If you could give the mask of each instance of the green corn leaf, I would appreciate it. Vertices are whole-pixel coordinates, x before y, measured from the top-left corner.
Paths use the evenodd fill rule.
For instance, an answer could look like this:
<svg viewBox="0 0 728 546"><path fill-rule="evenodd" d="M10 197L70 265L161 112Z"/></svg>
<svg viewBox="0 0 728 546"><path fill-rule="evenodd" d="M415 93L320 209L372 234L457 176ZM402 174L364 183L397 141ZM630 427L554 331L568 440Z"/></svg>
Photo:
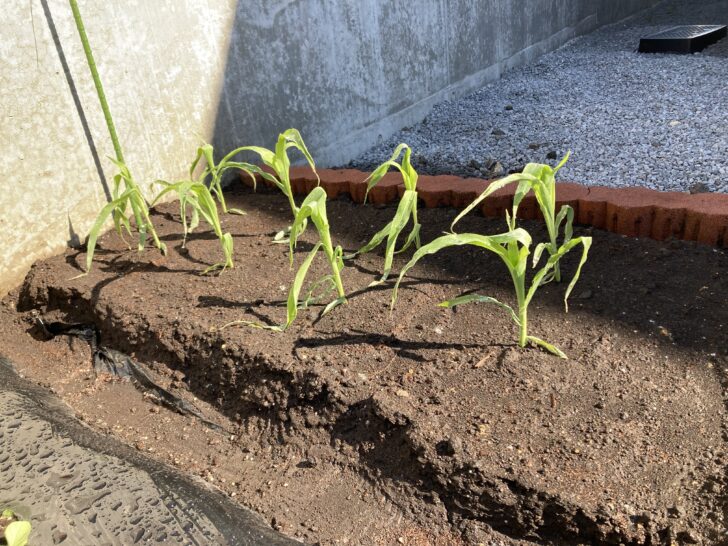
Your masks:
<svg viewBox="0 0 728 546"><path fill-rule="evenodd" d="M326 306L322 312L321 312L320 316L323 316L327 314L335 308L342 304L346 303L346 298L344 297L340 297L327 304Z"/></svg>
<svg viewBox="0 0 728 546"><path fill-rule="evenodd" d="M262 329L277 332L283 332L285 328L285 325L270 325L259 322L253 321L242 320L238 320L227 323L220 327L220 331L231 326L239 325L243 325L252 327L258 329Z"/></svg>
<svg viewBox="0 0 728 546"><path fill-rule="evenodd" d="M517 325L520 325L520 321L516 313L512 307L492 297L473 294L469 294L461 296L439 303L439 307L452 308L456 306L473 302L481 302L494 304L508 311L511 317Z"/></svg>
<svg viewBox="0 0 728 546"><path fill-rule="evenodd" d="M298 311L298 301L300 292L307 274L312 262L322 245L321 243L317 243L311 251L309 252L296 274L287 299L287 320L285 325L281 329L286 329L296 318Z"/></svg>
<svg viewBox="0 0 728 546"><path fill-rule="evenodd" d="M557 166L553 169L553 173L554 175L566 164L570 157L571 153L570 149L562 159Z"/></svg>
<svg viewBox="0 0 728 546"><path fill-rule="evenodd" d="M312 284L309 288L306 296L302 301L299 307L301 309L309 307L311 305L316 303L320 300L325 297L333 290L335 290L335 283L333 275L326 275ZM319 287L327 284L329 285L327 290L325 290L321 295L315 295L315 292Z"/></svg>
<svg viewBox="0 0 728 546"><path fill-rule="evenodd" d="M528 305L533 297L537 289L542 283L544 278L559 261L562 257L577 245L582 245L583 249L581 258L579 264L572 280L568 286L564 298L565 308L568 313L568 298L576 283L580 275L583 264L586 262L588 254L592 241L592 237L579 237L572 239L560 247L557 252L551 255L542 269L538 271L534 277L530 288L525 299L525 304Z"/></svg>
<svg viewBox="0 0 728 546"><path fill-rule="evenodd" d="M568 312L568 299L574 287L580 276L581 270L588 257L588 253L592 243L592 237L579 237L579 238L570 240L567 244L571 244L572 241L577 241L582 244L582 255L576 271L566 290L564 297L565 311Z"/></svg>
<svg viewBox="0 0 728 546"><path fill-rule="evenodd" d="M96 243L103 225L115 209L135 192L137 191L136 188L131 188L120 195L117 199L110 202L105 205L97 217L89 232L87 241L86 262L86 272L73 278L85 276L90 272L92 264Z"/></svg>
<svg viewBox="0 0 728 546"><path fill-rule="evenodd" d="M500 180L492 182L478 197L459 214L456 217L451 224L451 231L454 230L454 226L465 216L480 204L483 200L496 191L512 183L528 180L535 181L536 179L528 174L517 173L508 176Z"/></svg>
<svg viewBox="0 0 728 546"><path fill-rule="evenodd" d="M14 521L5 528L4 535L7 546L26 546L28 542L32 529L32 527L30 523L26 521Z"/></svg>
<svg viewBox="0 0 728 546"><path fill-rule="evenodd" d="M532 259L532 267L535 268L540 260L543 252L545 250L549 247L550 243L543 242L538 244L535 248Z"/></svg>
<svg viewBox="0 0 728 546"><path fill-rule="evenodd" d="M314 161L303 140L298 130L292 128L287 130L283 133L286 143L286 148L294 147L302 153L318 179L318 174L317 174Z"/></svg>
<svg viewBox="0 0 728 546"><path fill-rule="evenodd" d="M192 211L191 216L189 223L189 227L185 226L185 238L187 233L190 233L199 226L200 217L199 212L199 208L195 202L195 206L192 207ZM186 214L185 216L185 224L186 222Z"/></svg>
<svg viewBox="0 0 728 546"><path fill-rule="evenodd" d="M387 235L387 241L385 249L385 258L383 275L381 279L383 282L387 278L391 270L394 256L397 239L408 222L414 206L416 206L417 196L417 192L412 190L406 190L399 204Z"/></svg>
<svg viewBox="0 0 728 546"><path fill-rule="evenodd" d="M326 196L325 192L321 187L316 187L305 198L297 212L290 230L289 237L290 259L292 264L293 254L298 237L305 229L305 223L308 218L311 218L318 228L319 225L328 227L328 222L326 216L325 202Z"/></svg>
<svg viewBox="0 0 728 546"><path fill-rule="evenodd" d="M564 243L568 242L573 237L573 227L574 211L572 207L564 204L555 219L555 230L557 234L560 230L561 225L565 219L564 233Z"/></svg>
<svg viewBox="0 0 728 546"><path fill-rule="evenodd" d="M563 359L568 359L567 355L555 346L539 338L529 335L526 340L535 345L543 348L549 352Z"/></svg>
<svg viewBox="0 0 728 546"><path fill-rule="evenodd" d="M390 159L378 166L365 181L368 181L364 202L366 203L370 190L386 175L390 168L398 169L402 176L404 185L407 190L415 191L418 175L411 165L410 160L411 150L407 144L400 143L395 149ZM401 165L396 162L404 149L404 154Z"/></svg>
<svg viewBox="0 0 728 546"><path fill-rule="evenodd" d="M395 252L396 255L405 251L414 243L416 247L420 247L419 236L421 225L422 224L416 223L413 227L403 245L400 249Z"/></svg>
<svg viewBox="0 0 728 546"><path fill-rule="evenodd" d="M290 225L287 229L277 232L274 237L273 242L279 244L289 244L289 239L288 235L290 232Z"/></svg>
<svg viewBox="0 0 728 546"><path fill-rule="evenodd" d="M531 237L523 228L518 229L501 234L490 236L470 233L456 234L446 234L419 248L408 263L404 266L395 285L391 302L391 308L396 303L399 285L406 274L419 260L428 255L436 253L446 248L455 246L470 245L494 252L509 265L507 251L503 245L508 243L515 242L529 247L531 243Z"/></svg>
<svg viewBox="0 0 728 546"><path fill-rule="evenodd" d="M354 258L359 254L367 253L377 247L388 235L392 227L393 221L390 221L386 226L376 233L368 243L352 254L346 256L346 259Z"/></svg>

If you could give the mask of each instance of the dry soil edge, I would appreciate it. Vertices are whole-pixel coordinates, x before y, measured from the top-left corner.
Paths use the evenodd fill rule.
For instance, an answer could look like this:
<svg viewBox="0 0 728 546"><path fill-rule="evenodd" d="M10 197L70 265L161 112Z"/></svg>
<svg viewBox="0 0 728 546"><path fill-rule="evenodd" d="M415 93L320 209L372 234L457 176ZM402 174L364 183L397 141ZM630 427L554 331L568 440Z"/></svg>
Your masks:
<svg viewBox="0 0 728 546"><path fill-rule="evenodd" d="M201 485L153 460L143 457L135 450L109 437L98 434L76 420L65 405L45 390L19 377L8 359L0 355L0 506L9 506L33 523L32 542L36 544L127 544L151 541L168 544L273 545L291 545L300 543L282 536L269 528L259 516L233 503L221 493Z"/></svg>
<svg viewBox="0 0 728 546"><path fill-rule="evenodd" d="M564 182L557 184L556 192L557 210L568 203L574 210L574 218L577 223L632 237L647 237L659 240L671 238L698 242L728 249L728 194L714 193L693 194L677 192L663 192L640 187L612 188ZM290 179L294 194L306 194L320 182L330 199L347 193L355 203L365 202L368 173L352 169L326 169L317 171L318 177L308 166L291 168ZM418 178L418 195L427 208L442 207L464 208L489 186L490 180L443 175L433 176L423 175ZM374 204L384 204L398 199L404 189L399 173L388 173L370 192L367 200ZM512 184L495 192L481 204L480 209L485 216L502 217L512 203L515 186ZM528 195L518 211L525 219L538 219L540 214L533 195ZM251 186L253 180L245 173L241 173L242 180ZM260 182L271 184L259 177Z"/></svg>

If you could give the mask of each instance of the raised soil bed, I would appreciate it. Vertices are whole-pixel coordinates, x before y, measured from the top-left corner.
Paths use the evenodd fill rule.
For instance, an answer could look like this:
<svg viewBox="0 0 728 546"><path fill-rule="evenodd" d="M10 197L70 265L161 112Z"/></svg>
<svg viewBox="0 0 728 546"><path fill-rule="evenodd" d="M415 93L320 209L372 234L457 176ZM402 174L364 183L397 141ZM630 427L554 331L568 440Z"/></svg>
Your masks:
<svg viewBox="0 0 728 546"><path fill-rule="evenodd" d="M153 217L170 255L129 251L115 233L102 238L91 275L76 280L85 255L75 250L34 265L21 290L5 299L0 318L0 350L9 354L27 376L52 388L92 425L164 460L205 478L267 517L274 527L312 544L725 544L728 509L726 398L728 375L728 257L725 251L688 241L636 239L587 227L576 231L593 235L595 241L566 315L563 308L563 285L549 284L540 289L530 311L530 331L564 349L570 360L515 346L515 325L501 309L482 304L447 310L434 304L469 289L512 302L507 272L494 256L461 248L426 259L408 275L393 314L389 313L391 283L364 290L380 271L383 257L377 253L357 257L342 273L350 302L318 320L319 305L303 311L286 333L220 325L240 319L277 323L284 321L286 289L292 278L285 245L271 245L273 233L289 222L287 204L279 194L241 190L230 195L229 205L245 209L249 215L224 217L225 226L235 237L235 269L213 277L200 275L206 266L219 260L219 245L209 232L194 233L183 251L177 206L161 206ZM105 343L150 365L161 383L196 404L227 432L218 433L193 420L161 409L125 383L93 379L87 346L60 338L42 342L29 319L38 312L53 319L97 324ZM345 199L328 202L334 237L347 249L356 249L393 216L393 206L357 206ZM447 229L455 212L447 207L421 210L425 242ZM501 232L504 222L473 215L462 221L461 231ZM521 223L537 238L545 236L539 221ZM314 240L310 229L301 241L298 261ZM312 279L327 272L323 258L313 267ZM563 271L572 273L578 256L567 256Z"/></svg>

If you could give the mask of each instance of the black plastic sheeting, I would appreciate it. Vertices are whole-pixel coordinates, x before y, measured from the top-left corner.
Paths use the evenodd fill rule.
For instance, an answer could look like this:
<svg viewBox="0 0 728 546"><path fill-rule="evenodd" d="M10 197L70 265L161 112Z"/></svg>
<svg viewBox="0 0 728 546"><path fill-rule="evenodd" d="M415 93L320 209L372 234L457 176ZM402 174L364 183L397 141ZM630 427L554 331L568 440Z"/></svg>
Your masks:
<svg viewBox="0 0 728 546"><path fill-rule="evenodd" d="M93 367L96 374L108 374L123 379L130 380L139 390L151 394L163 405L183 415L193 416L210 428L217 431L224 431L220 426L206 419L203 415L195 406L170 392L157 384L152 380L145 366L123 353L104 346L100 344L100 332L94 324L69 324L58 322L46 322L41 318L36 318L36 325L50 338L62 335L77 337L87 342L92 350Z"/></svg>
<svg viewBox="0 0 728 546"><path fill-rule="evenodd" d="M18 376L11 361L0 354L0 396L5 392L15 392L31 400L34 405L30 410L33 415L51 424L54 432L69 438L78 445L96 452L117 457L142 470L150 476L160 491L183 500L188 510L187 516L194 522L196 513L204 515L225 538L224 544L232 546L293 546L302 544L278 533L267 525L261 516L238 505L221 492L201 486L188 477L161 463L143 456L136 450L113 438L96 433L78 421L61 401L42 388ZM32 482L27 485L32 489Z"/></svg>

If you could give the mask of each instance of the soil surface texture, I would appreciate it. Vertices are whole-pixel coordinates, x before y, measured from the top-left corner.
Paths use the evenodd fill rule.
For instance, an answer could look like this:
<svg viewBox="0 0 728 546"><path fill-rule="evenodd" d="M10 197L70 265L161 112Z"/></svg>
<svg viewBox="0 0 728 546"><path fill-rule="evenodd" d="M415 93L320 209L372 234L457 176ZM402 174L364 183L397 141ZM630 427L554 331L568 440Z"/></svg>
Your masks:
<svg viewBox="0 0 728 546"><path fill-rule="evenodd" d="M287 289L293 278L286 245L272 244L273 235L290 222L287 202L279 194L242 190L229 194L229 204L249 214L222 218L235 240L235 268L217 276L201 275L206 266L221 260L218 240L201 225L183 249L178 205L160 206L152 218L170 253L131 251L114 232L102 237L91 274L77 279L86 255L76 249L35 265L23 285L0 305L0 348L24 375L56 392L91 426L205 480L266 517L274 528L307 543L327 545L728 544L728 451L726 447L726 388L728 373L728 256L725 251L692 243L630 239L597 230L576 230L595 237L591 252L565 314L563 302L565 283L541 286L529 310L530 333L559 346L570 358L564 361L537 349L516 347L516 326L501 308L480 303L445 310L435 304L469 290L512 303L514 298L507 271L496 256L465 246L424 259L405 277L394 313L389 312L393 281L366 289L381 273L383 258L379 250L348 261L342 275L349 302L320 317L326 299L301 311L295 323L283 333L226 324L237 319L277 325L284 321ZM158 383L195 406L222 431L165 409L126 382L93 376L89 347L79 339L59 337L47 342L33 323L35 318L96 324L104 344L148 365ZM357 249L393 217L394 207L357 206L340 199L327 203L333 238L348 251ZM424 243L448 229L456 212L450 209L420 210ZM459 232L505 232L505 222L472 215L459 223ZM296 267L317 239L310 226L296 252ZM311 281L329 272L322 253L309 271ZM576 251L564 259L562 270L569 279L579 258ZM540 222L521 222L538 241L546 234ZM411 252L395 259L396 273Z"/></svg>

